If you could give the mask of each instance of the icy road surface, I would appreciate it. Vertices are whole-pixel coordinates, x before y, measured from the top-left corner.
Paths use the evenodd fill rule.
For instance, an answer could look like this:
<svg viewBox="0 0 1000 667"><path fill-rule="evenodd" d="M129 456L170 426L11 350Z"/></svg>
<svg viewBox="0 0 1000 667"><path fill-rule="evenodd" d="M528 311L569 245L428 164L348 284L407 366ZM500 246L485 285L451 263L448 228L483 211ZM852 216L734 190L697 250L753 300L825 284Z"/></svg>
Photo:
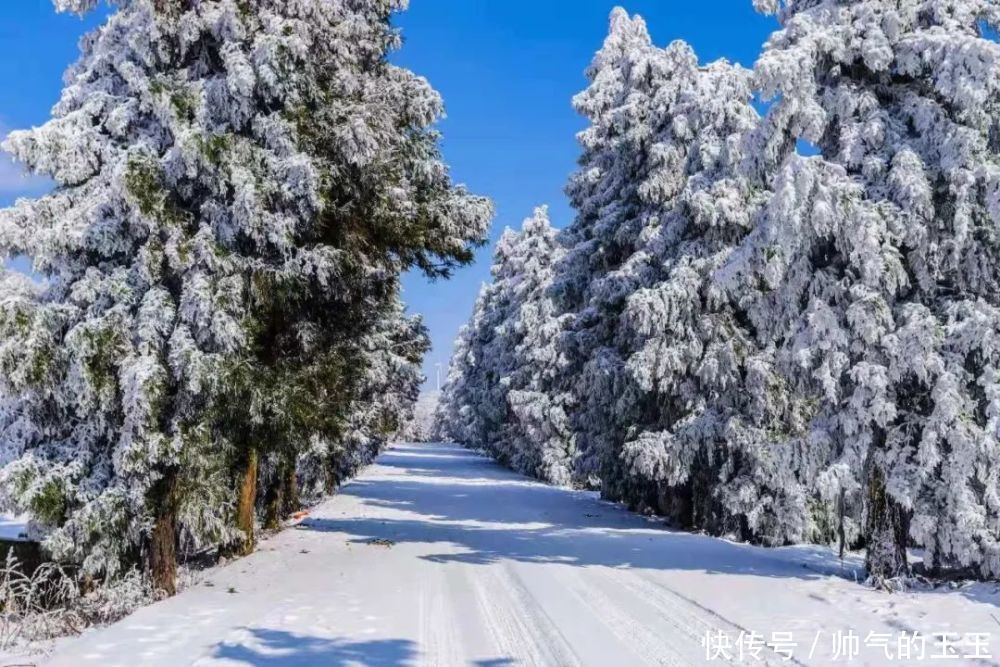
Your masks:
<svg viewBox="0 0 1000 667"><path fill-rule="evenodd" d="M664 529L658 524L598 500L591 494L549 487L517 476L475 453L450 445L396 445L301 524L262 543L259 553L209 572L204 581L111 627L60 644L48 665L177 667L181 665L254 665L291 667L369 665L698 665L740 662L739 647L744 646L743 664L914 664L912 659L890 661L884 651L894 651L903 632L956 633L946 645L973 632L1000 633L1000 625L991 616L998 600L992 585L976 584L959 590L929 591L893 595L872 591L853 581L857 559L842 564L824 548L786 548L773 551ZM929 638L924 648L928 660L941 649L959 658L948 664L970 663L975 652L985 651L961 644L942 646ZM730 638L710 641L711 661L706 659L705 635ZM1000 641L988 652L1000 654Z"/></svg>

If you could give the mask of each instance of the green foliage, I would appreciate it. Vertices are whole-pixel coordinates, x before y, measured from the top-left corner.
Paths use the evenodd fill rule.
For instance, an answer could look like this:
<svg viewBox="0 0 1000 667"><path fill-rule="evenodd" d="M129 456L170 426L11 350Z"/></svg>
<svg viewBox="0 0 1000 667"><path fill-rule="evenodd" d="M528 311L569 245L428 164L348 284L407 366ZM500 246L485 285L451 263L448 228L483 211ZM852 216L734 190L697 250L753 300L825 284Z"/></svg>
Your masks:
<svg viewBox="0 0 1000 667"><path fill-rule="evenodd" d="M35 346L30 353L26 379L29 384L39 386L46 384L49 379L51 370L55 362L55 357L51 348L43 344L44 345Z"/></svg>
<svg viewBox="0 0 1000 667"><path fill-rule="evenodd" d="M20 503L56 526L50 541L62 556L113 576L141 557L174 559L168 544L199 548L231 542L234 515L248 516L236 501L235 472L252 451L263 462L299 463L306 454L325 459L319 476L339 479L376 453L415 395L427 335L406 318L399 303L399 274L415 265L437 276L472 258L470 247L485 235L489 206L452 185L430 125L440 102L425 80L387 64L387 49L399 42L388 18L396 2L329 3L322 0L268 4L268 24L256 0L239 0L223 30L214 11L233 3L161 1L117 4L109 29L96 31L70 76L74 94L64 96L53 123L24 133L21 147L25 163L51 165L73 160L52 197L64 205L22 205L14 214L30 230L30 251L55 277L37 303L0 315L0 333L8 337L0 363L11 387L24 394L25 412L38 421L17 464L34 471ZM58 124L83 108L94 129L68 136ZM52 472L61 482L36 493L37 480ZM243 488L270 483L273 471L264 469ZM147 564L152 576L170 575L171 563Z"/></svg>
<svg viewBox="0 0 1000 667"><path fill-rule="evenodd" d="M129 158L125 180L127 191L133 203L142 214L166 225L181 225L188 221L189 215L173 202L170 192L164 187L162 171L157 163L148 156L133 154Z"/></svg>
<svg viewBox="0 0 1000 667"><path fill-rule="evenodd" d="M232 139L231 135L225 134L212 134L207 137L199 136L196 140L202 153L210 164L217 166L221 165L225 156L232 146Z"/></svg>
<svg viewBox="0 0 1000 667"><path fill-rule="evenodd" d="M119 330L108 328L86 330L83 335L93 353L84 359L84 365L89 382L97 394L102 395L117 388L117 366L125 349L125 343Z"/></svg>
<svg viewBox="0 0 1000 667"><path fill-rule="evenodd" d="M55 526L61 524L65 518L67 510L67 503L62 483L54 478L44 482L39 490L35 491L31 496L29 507L33 516L46 525Z"/></svg>
<svg viewBox="0 0 1000 667"><path fill-rule="evenodd" d="M179 119L185 120L189 122L194 120L197 109L198 101L197 97L187 91L176 91L171 96L171 103Z"/></svg>

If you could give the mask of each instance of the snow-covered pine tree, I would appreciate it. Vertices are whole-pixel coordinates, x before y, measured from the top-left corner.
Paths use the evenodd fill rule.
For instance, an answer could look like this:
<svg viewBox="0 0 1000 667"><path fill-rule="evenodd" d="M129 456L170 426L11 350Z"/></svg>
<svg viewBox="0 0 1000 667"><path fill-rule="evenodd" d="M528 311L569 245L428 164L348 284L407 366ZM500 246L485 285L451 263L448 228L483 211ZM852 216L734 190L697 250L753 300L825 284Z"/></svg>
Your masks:
<svg viewBox="0 0 1000 667"><path fill-rule="evenodd" d="M522 259L518 257L520 235L507 227L497 242L491 269L492 280L484 292L472 348L477 362L473 370L472 381L467 387L472 390L466 398L467 404L475 415L473 422L475 426L473 443L484 448L506 465L514 465L512 457L514 453L506 436L510 419L507 397L515 353L514 326L518 305L514 295L517 285L523 278L520 272Z"/></svg>
<svg viewBox="0 0 1000 667"><path fill-rule="evenodd" d="M556 484L569 485L575 480L575 438L571 430L567 410L573 399L557 385L564 370L564 359L559 348L559 338L565 328L565 317L558 314L551 291L556 267L562 259L564 251L558 233L550 224L547 207L540 207L523 224L510 260L518 277L511 287L511 298L516 307L509 325L513 359L507 384L507 402L510 409L510 423L505 437L514 469Z"/></svg>
<svg viewBox="0 0 1000 667"><path fill-rule="evenodd" d="M653 46L644 21L617 7L611 14L609 34L587 71L590 86L573 99L575 109L591 123L577 138L583 149L578 170L566 188L577 217L564 233L566 249L553 289L560 312L568 315L560 349L566 360L555 390L574 397L570 410L578 455L578 475L596 481L600 476L602 490L609 498L622 498L616 443L622 441L624 426L632 417L625 408L634 404L623 358L613 341L617 320L635 276L615 273L635 250L641 232L651 214L640 187L653 168L650 147L652 134L649 122L657 95L673 76L693 75L698 64L691 58L687 73L671 66L671 57L684 59L683 46L676 45L665 51Z"/></svg>
<svg viewBox="0 0 1000 667"><path fill-rule="evenodd" d="M421 392L413 406L412 413L404 424L402 429L397 433L395 439L406 442L418 442L423 443L432 442L436 439L435 432L435 418L440 399L440 390L435 390Z"/></svg>
<svg viewBox="0 0 1000 667"><path fill-rule="evenodd" d="M486 449L503 463L521 472L564 485L570 483L573 463L573 442L560 396L550 384L560 365L556 345L561 329L549 290L553 276L553 265L562 257L557 236L549 221L546 207L540 207L523 224L520 233L507 228L497 243L492 270L493 282L483 288L475 305L472 319L459 336L437 417L438 431L462 442Z"/></svg>
<svg viewBox="0 0 1000 667"><path fill-rule="evenodd" d="M539 389L548 384L548 375L558 369L555 348L560 329L548 291L551 286L553 264L561 258L561 251L550 223L546 207L539 207L531 217L524 220L520 232L506 231L498 243L493 271L496 309L492 338L483 351L482 360L491 371L483 379L482 399L492 406L484 420L492 424L488 447L501 461L518 471L559 483L569 483L573 459L572 440L566 429L567 421L559 403L561 396L557 394L543 398Z"/></svg>
<svg viewBox="0 0 1000 667"><path fill-rule="evenodd" d="M11 333L23 327L34 317L38 295L42 288L24 275L0 268L0 376L7 377L17 372L24 350L20 348L18 337ZM17 394L4 391L0 395L0 470L17 460L35 444L37 436L35 424L23 408L25 402ZM14 506L17 489L10 484L0 483L0 507L9 508Z"/></svg>
<svg viewBox="0 0 1000 667"><path fill-rule="evenodd" d="M423 379L419 366L431 344L420 316L407 317L399 296L381 303L372 303L369 307L375 309L374 325L350 343L354 347L344 355L354 365L349 376L359 378L354 384L346 384L336 377L319 376L304 384L294 377L277 379L283 395L272 402L285 400L293 411L298 406L316 405L327 409L312 416L298 415L288 424L277 430L276 437L292 438L293 445L269 447L259 475L263 484L265 528L277 528L283 518L298 508L300 495L314 499L333 492L341 482L372 461L402 424L409 419ZM330 394L321 400L308 397L307 391ZM326 422L302 428L318 418ZM295 391L304 394L289 398Z"/></svg>
<svg viewBox="0 0 1000 667"><path fill-rule="evenodd" d="M378 325L368 334L357 341L362 353L360 359L365 368L363 384L352 400L350 412L342 433L333 446L343 448L343 454L333 456L329 464L336 476L328 490L355 473L358 468L371 462L388 440L410 418L424 378L420 370L423 357L430 348L430 340L420 317L406 317L401 302L395 301L386 305Z"/></svg>
<svg viewBox="0 0 1000 667"><path fill-rule="evenodd" d="M173 592L177 544L219 546L238 536L251 545L257 482L256 460L283 447L295 452L316 440L336 439L368 380L358 360L373 352L360 341L380 330L385 305L396 299L399 271L414 265L436 276L471 258L468 244L482 238L492 212L489 203L453 186L440 158L433 123L441 113L441 100L425 80L387 62L387 54L400 43L389 17L403 1L258 0L120 0L106 24L83 40L81 59L66 75L66 88L48 124L9 136L4 147L32 170L52 176L58 187L49 195L0 211L0 250L30 256L47 283L39 295L4 310L5 358L4 395L18 397L24 419L4 431L3 447L19 447L20 455L1 472L14 504L47 530L46 545L57 558L79 561L87 573L111 576L142 560L159 588ZM89 11L97 0L56 0L62 10Z"/></svg>
<svg viewBox="0 0 1000 667"><path fill-rule="evenodd" d="M555 233L549 222L546 208L542 207L523 223L520 233L507 228L497 243L491 270L493 281L482 288L468 324L460 332L436 415L436 431L440 436L485 449L503 463L519 471L559 483L569 483L572 464L572 438L568 433L568 423L548 382L558 364L555 344L560 328L548 290L553 276L553 264L561 257Z"/></svg>
<svg viewBox="0 0 1000 667"><path fill-rule="evenodd" d="M467 323L461 326L455 340L444 385L435 410L432 433L435 440L454 442L465 444L469 443L463 407L467 384L471 376L471 370L475 361L472 355L471 344L476 307ZM478 305L484 286L482 287L475 303Z"/></svg>
<svg viewBox="0 0 1000 667"><path fill-rule="evenodd" d="M513 284L520 279L512 254L516 252L517 234L507 227L498 240L491 269L492 281L483 285L475 303L470 321L459 334L439 410L439 430L448 437L472 446L487 450L505 464L510 464L509 452L504 438L508 416L506 397L510 371L513 363L512 324L516 306L512 301Z"/></svg>
<svg viewBox="0 0 1000 667"><path fill-rule="evenodd" d="M879 581L907 572L906 543L926 547L929 566L973 567L989 577L1000 573L1000 502L998 498L998 340L1000 307L1000 46L984 33L1000 24L1000 6L990 0L820 1L757 0L762 9L777 12L783 27L770 40L756 68L763 92L774 99L756 152L764 165L782 165L754 250L759 274L773 291L754 318L780 342L793 389L822 398L813 423L814 458L826 456L829 464L817 483L825 499L854 497L863 510L863 533L870 576ZM799 137L814 143L821 155L809 159L789 155Z"/></svg>
<svg viewBox="0 0 1000 667"><path fill-rule="evenodd" d="M759 119L753 107L752 73L722 60L694 71L695 57L688 47L674 44L671 64L680 73L657 93L650 153L655 167L640 189L651 212L642 245L617 273L638 277L639 285L628 297L618 337L631 352L626 366L638 390L630 413L636 415L621 453L626 501L673 517L679 524L773 544L802 541L808 533L807 496L795 476L795 452L802 447L796 433L790 433L791 403L766 349L761 349L743 307L715 277L751 231L767 191L743 175L746 144Z"/></svg>

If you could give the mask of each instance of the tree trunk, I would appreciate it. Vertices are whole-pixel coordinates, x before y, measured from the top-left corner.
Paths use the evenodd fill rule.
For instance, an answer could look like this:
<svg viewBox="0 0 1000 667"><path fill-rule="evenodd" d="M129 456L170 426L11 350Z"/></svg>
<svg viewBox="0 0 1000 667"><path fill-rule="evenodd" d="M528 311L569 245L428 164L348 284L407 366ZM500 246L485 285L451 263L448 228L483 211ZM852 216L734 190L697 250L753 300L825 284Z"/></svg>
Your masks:
<svg viewBox="0 0 1000 667"><path fill-rule="evenodd" d="M877 463L869 462L867 479L867 502L865 522L865 538L867 546L865 565L870 578L878 585L883 585L888 579L909 574L906 550L906 539L907 531L905 511L891 497L886 490L884 473Z"/></svg>
<svg viewBox="0 0 1000 667"><path fill-rule="evenodd" d="M280 472L276 478L270 481L265 496L265 509L264 528L267 530L276 530L280 528L283 515L283 487Z"/></svg>
<svg viewBox="0 0 1000 667"><path fill-rule="evenodd" d="M839 551L839 557L842 561L845 554L846 544L845 521L846 501L845 492L842 488L840 491L837 510L838 512L838 527Z"/></svg>
<svg viewBox="0 0 1000 667"><path fill-rule="evenodd" d="M326 463L326 468L325 490L327 495L333 495L339 487L341 480L340 471L339 454L331 454Z"/></svg>
<svg viewBox="0 0 1000 667"><path fill-rule="evenodd" d="M258 466L258 453L256 448L250 448L247 454L239 481L237 510L236 511L236 527L243 532L244 536L242 542L234 551L234 555L247 555L253 551L255 544L255 509L257 488Z"/></svg>
<svg viewBox="0 0 1000 667"><path fill-rule="evenodd" d="M280 528L282 520L299 509L299 503L295 462L294 457L284 457L273 479L270 481L266 496L266 512L265 527L271 531Z"/></svg>
<svg viewBox="0 0 1000 667"><path fill-rule="evenodd" d="M177 591L176 579L177 569L176 543L177 537L177 470L171 469L153 486L152 498L155 515L153 527L149 538L148 561L148 572L154 588L162 591L168 596L174 596Z"/></svg>
<svg viewBox="0 0 1000 667"><path fill-rule="evenodd" d="M296 462L293 456L285 471L282 496L283 506L283 512L285 516L289 516L300 509L301 504L298 490Z"/></svg>

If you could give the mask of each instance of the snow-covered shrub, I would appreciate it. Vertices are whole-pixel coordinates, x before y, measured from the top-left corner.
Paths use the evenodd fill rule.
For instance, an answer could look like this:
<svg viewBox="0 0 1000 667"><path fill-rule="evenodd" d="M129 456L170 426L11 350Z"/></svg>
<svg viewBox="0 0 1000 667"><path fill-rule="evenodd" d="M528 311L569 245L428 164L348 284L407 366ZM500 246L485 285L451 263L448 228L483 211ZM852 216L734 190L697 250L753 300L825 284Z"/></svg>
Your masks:
<svg viewBox="0 0 1000 667"><path fill-rule="evenodd" d="M71 578L58 566L51 564L44 565L30 574L26 573L18 560L8 553L8 557L0 567L0 650L8 650L26 645L31 642L76 632L82 623L75 615L67 611L67 607L78 595L78 591Z"/></svg>
<svg viewBox="0 0 1000 667"><path fill-rule="evenodd" d="M97 586L77 572L54 563L45 563L28 574L16 558L9 556L0 566L0 651L29 647L32 643L80 632L89 626L109 624L121 619L135 610L157 599L161 593L154 590L148 579L137 570L132 570L108 585Z"/></svg>

